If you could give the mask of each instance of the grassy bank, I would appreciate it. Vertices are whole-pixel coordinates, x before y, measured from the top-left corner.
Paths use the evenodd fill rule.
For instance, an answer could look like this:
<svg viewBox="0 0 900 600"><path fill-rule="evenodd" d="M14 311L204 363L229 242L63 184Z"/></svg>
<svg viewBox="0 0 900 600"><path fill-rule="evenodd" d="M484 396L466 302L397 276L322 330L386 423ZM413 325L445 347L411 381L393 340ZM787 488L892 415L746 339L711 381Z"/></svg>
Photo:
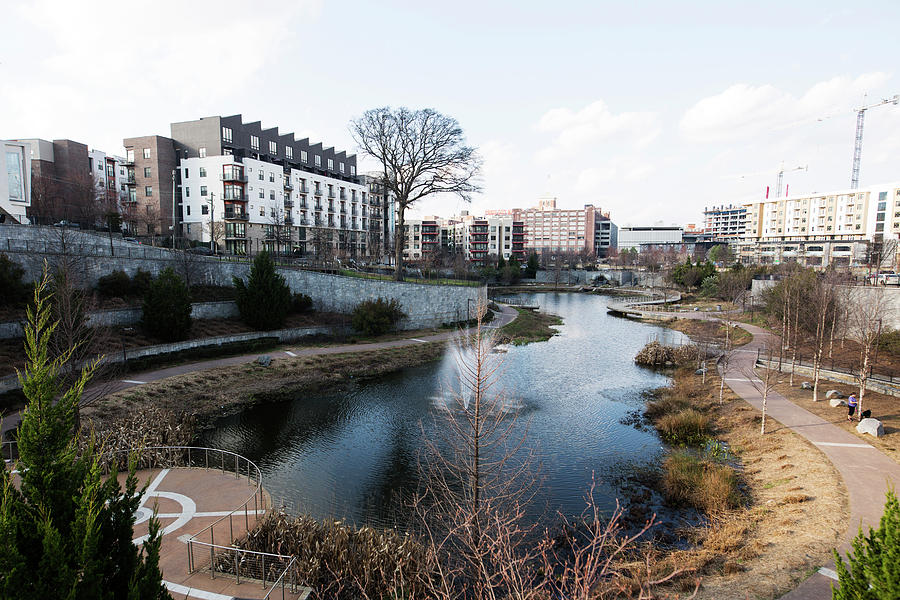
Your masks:
<svg viewBox="0 0 900 600"><path fill-rule="evenodd" d="M725 325L719 321L677 318L661 324L664 326L682 332L695 341L706 340L713 340L724 343L725 338ZM752 341L752 334L739 327L733 327L731 334L731 344L735 347L744 345Z"/></svg>
<svg viewBox="0 0 900 600"><path fill-rule="evenodd" d="M814 446L782 426L763 436L759 434L759 413L727 389L723 403L718 402L719 378L708 375L706 383L690 369L681 369L675 373L671 386L658 390L646 408L646 415L672 447L663 463L659 486L667 501L674 506L692 506L706 515L708 524L683 531L684 538L691 543L690 549L673 551L651 550L654 563L661 572L673 565L696 570L671 588L674 593L693 587L693 577L702 576L702 585L698 597L712 599L775 598L792 588L813 569L825 564L847 527L847 498L838 473Z"/></svg>
<svg viewBox="0 0 900 600"><path fill-rule="evenodd" d="M122 418L135 411L141 411L149 407L185 411L192 415L200 428L212 426L217 418L236 413L257 403L289 399L301 393L311 393L323 389L333 390L352 381L375 377L438 359L447 347L443 341L395 348L291 358L274 358L270 366L264 367L254 362L233 366L221 367L177 376L139 386L111 395L84 410L85 417L103 422Z"/></svg>
<svg viewBox="0 0 900 600"><path fill-rule="evenodd" d="M534 342L546 341L559 332L551 326L562 324L562 319L558 316L529 309L515 307L518 313L517 318L499 330L499 342L504 343L511 343L515 345L523 345Z"/></svg>

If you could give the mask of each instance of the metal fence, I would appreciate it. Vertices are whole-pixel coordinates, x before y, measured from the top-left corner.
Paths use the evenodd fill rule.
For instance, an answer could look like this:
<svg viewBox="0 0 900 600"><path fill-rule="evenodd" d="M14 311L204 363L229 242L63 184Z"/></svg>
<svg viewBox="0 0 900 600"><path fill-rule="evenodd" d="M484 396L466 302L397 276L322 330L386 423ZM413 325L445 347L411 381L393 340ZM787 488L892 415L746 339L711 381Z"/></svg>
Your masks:
<svg viewBox="0 0 900 600"><path fill-rule="evenodd" d="M211 577L222 576L234 577L236 583L255 581L268 591L266 598L275 598L280 588L282 599L287 592L297 593L296 559L292 556L243 550L232 545L240 535L235 536L235 522L247 532L271 506L261 484L261 471L257 465L248 459L233 452L218 449L188 446L154 446L134 450L114 452L104 457L105 473L109 473L113 465L124 469L130 456L135 456L138 468L199 468L234 474L235 478L245 478L249 484L255 484L254 489L241 504L189 538L187 542L188 572L208 571Z"/></svg>
<svg viewBox="0 0 900 600"><path fill-rule="evenodd" d="M900 375L888 365L877 365L877 356L869 368L868 380L876 381L896 385L900 384ZM859 370L843 365L835 363L834 359L824 358L819 366L821 370L847 375L859 379ZM760 364L767 360L774 364L780 364L782 369L790 369L792 362L790 353L786 352L779 357L776 353L771 353L771 360L763 356L762 349L757 348L757 363ZM813 369L814 363L808 360L804 361L802 355L798 353L793 363L798 366ZM875 371L880 367L881 371Z"/></svg>

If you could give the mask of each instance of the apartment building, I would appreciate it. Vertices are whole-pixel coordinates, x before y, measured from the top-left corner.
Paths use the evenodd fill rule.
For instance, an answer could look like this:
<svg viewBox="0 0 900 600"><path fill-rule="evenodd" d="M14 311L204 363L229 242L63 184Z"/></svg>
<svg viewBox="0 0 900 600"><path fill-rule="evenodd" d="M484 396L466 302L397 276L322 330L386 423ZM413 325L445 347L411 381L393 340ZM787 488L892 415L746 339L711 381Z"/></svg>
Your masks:
<svg viewBox="0 0 900 600"><path fill-rule="evenodd" d="M738 255L742 262L749 264L775 264L791 260L813 267L860 265L868 261L870 248L886 241L900 239L900 182L872 186L862 189L797 195L746 204L745 233L738 247Z"/></svg>
<svg viewBox="0 0 900 600"><path fill-rule="evenodd" d="M706 207L703 212L705 233L710 234L713 240L727 242L738 241L744 236L747 206L720 205L722 206Z"/></svg>
<svg viewBox="0 0 900 600"><path fill-rule="evenodd" d="M599 208L589 204L580 209L557 209L555 197L546 196L539 199L537 207L526 209L512 209L513 220L522 221L524 228L524 244L526 252L549 253L559 253L605 255L614 236L613 226L607 213L602 213Z"/></svg>
<svg viewBox="0 0 900 600"><path fill-rule="evenodd" d="M260 121L245 123L239 115L215 116L171 124L170 137L152 136L124 140L130 161L134 160L130 186L134 189L137 216L157 210L162 230L177 222L182 236L207 243L213 241L224 252L242 254L263 250L334 256L368 256L371 250L382 253L390 233L385 226L385 206L391 199L377 180L358 177L356 156L271 128L263 128Z"/></svg>
<svg viewBox="0 0 900 600"><path fill-rule="evenodd" d="M11 141L2 141L4 163L0 173L0 222L28 223L27 212L31 202L31 171L30 148L27 144Z"/></svg>
<svg viewBox="0 0 900 600"><path fill-rule="evenodd" d="M524 224L507 214L499 214L495 212L490 216L478 217L464 213L457 217L446 219L433 216L420 219L406 220L404 224L405 238L404 257L409 260L427 259L429 255L440 254L448 256L461 255L468 261L476 265L486 265L497 260L500 255L506 260L513 258L523 263L526 259Z"/></svg>
<svg viewBox="0 0 900 600"><path fill-rule="evenodd" d="M125 179L127 194L123 201L123 222L130 233L141 236L168 236L176 233L175 227L177 223L176 204L176 181L175 174L178 161L173 140L163 136L149 135L124 139L123 144L126 149L125 165L127 170Z"/></svg>

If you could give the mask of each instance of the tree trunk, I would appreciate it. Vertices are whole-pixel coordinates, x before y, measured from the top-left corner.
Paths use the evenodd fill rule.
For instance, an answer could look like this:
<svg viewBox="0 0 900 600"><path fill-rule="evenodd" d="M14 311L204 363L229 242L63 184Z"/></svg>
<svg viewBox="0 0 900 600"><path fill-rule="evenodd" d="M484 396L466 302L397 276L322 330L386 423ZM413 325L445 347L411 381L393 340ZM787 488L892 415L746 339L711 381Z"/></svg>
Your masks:
<svg viewBox="0 0 900 600"><path fill-rule="evenodd" d="M403 281L403 262L402 255L406 237L404 229L405 219L405 206L398 204L398 220L395 232L395 272L394 277L395 281Z"/></svg>
<svg viewBox="0 0 900 600"><path fill-rule="evenodd" d="M762 402L761 434L761 435L765 435L766 416L767 404L767 398L769 389L768 374L766 379L763 383L764 387Z"/></svg>

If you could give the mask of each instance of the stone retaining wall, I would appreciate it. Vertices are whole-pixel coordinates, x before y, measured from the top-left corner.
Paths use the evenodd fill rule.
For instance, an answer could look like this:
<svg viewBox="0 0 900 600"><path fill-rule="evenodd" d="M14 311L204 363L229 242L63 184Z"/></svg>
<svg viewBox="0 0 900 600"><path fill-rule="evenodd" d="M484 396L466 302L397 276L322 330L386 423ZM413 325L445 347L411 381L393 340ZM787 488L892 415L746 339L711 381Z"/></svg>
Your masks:
<svg viewBox="0 0 900 600"><path fill-rule="evenodd" d="M869 378L865 389L892 396L900 397L900 385ZM821 380L825 380L859 386L858 380L852 375L840 372L820 369L819 374ZM813 377L813 368L808 366L794 365L794 373L810 377ZM791 364L782 362L782 369L789 373ZM767 361L760 359L759 364L765 364ZM770 361L772 365L777 365L778 361Z"/></svg>
<svg viewBox="0 0 900 600"><path fill-rule="evenodd" d="M474 314L476 305L487 302L487 288L483 286L476 287L447 285L435 285L334 275L295 268L279 267L278 272L284 276L292 292L308 294L312 299L314 309L328 312L349 313L362 301L381 298L397 300L408 317L400 324L403 329L427 328L465 320ZM137 257L85 256L72 262L77 271L76 276L84 287L94 287L99 278L116 270L121 270L132 276L139 270L148 271L155 276L167 267L172 267L180 274L189 276L192 283L220 286L231 286L233 276L245 279L249 276L250 264L244 260L231 262L227 260L186 254L179 252L156 251L157 256ZM14 251L6 252L10 259L21 265L26 271L25 280L32 281L39 277L45 258L52 263L58 257L51 253ZM8 240L1 240L0 252Z"/></svg>

